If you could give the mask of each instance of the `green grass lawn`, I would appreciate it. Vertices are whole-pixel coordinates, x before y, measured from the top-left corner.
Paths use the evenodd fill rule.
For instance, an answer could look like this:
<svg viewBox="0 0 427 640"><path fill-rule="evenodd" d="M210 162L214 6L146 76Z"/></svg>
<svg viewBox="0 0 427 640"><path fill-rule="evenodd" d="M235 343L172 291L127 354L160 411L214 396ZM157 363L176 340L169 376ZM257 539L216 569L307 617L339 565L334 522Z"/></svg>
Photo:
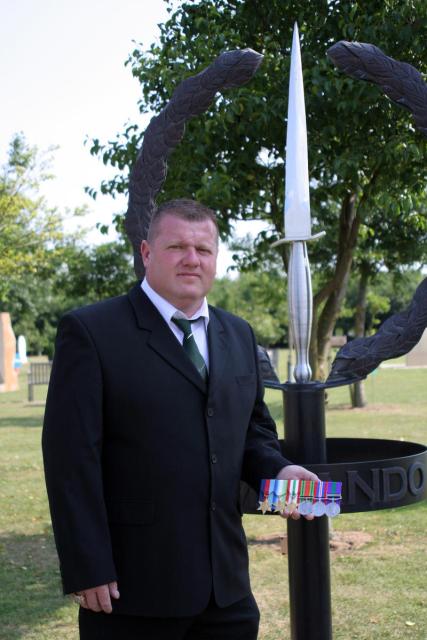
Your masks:
<svg viewBox="0 0 427 640"><path fill-rule="evenodd" d="M0 639L76 640L76 607L62 595L44 487L40 445L43 405L27 406L25 370L21 375L21 391L0 395ZM342 515L333 521L334 536L365 534L367 541L359 548L331 552L331 560L334 640L382 640L403 638L422 640L427 639L427 602L425 586L427 571L426 535L427 511L425 503L411 507L370 513ZM425 442L427 414L427 369L381 369L366 381L368 408L361 410L349 410L349 394L346 388L334 389L328 395L327 422L328 435L388 438ZM286 556L281 555L276 539L285 532L285 522L277 517L244 516L244 522L250 549L252 585L262 612L260 640L283 640L290 637ZM268 402L283 431L280 392L267 391ZM46 389L36 387L36 400L43 401Z"/></svg>

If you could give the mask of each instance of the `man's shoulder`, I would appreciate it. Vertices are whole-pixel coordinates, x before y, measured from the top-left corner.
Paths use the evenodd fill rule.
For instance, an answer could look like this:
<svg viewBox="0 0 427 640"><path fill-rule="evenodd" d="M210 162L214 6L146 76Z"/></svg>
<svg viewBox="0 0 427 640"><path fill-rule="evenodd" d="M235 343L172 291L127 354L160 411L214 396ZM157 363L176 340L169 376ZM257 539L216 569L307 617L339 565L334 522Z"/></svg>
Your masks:
<svg viewBox="0 0 427 640"><path fill-rule="evenodd" d="M64 317L72 317L76 318L85 324L99 321L102 318L111 320L111 319L115 318L119 319L124 313L129 313L130 307L129 298L129 294L127 293L122 295L105 299L80 307L71 310L64 315Z"/></svg>
<svg viewBox="0 0 427 640"><path fill-rule="evenodd" d="M81 307L76 308L68 312L71 315L77 316L82 319L86 319L97 316L116 311L121 308L125 304L127 304L127 295L122 295L116 297L104 299Z"/></svg>

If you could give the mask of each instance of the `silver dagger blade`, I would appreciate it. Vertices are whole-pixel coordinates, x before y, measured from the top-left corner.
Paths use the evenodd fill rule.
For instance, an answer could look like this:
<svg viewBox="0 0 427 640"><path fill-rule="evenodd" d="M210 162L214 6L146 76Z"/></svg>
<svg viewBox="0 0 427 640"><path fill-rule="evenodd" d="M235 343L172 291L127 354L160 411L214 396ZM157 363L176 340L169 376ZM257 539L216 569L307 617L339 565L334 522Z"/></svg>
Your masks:
<svg viewBox="0 0 427 640"><path fill-rule="evenodd" d="M294 375L296 383L307 383L312 378L308 352L311 334L312 318L312 298L311 277L306 242L312 238L311 233L306 120L302 68L297 24L295 22L292 48L289 93L286 151L285 202L285 240L291 243L288 274L288 302L290 327L296 354L296 364L294 370Z"/></svg>
<svg viewBox="0 0 427 640"><path fill-rule="evenodd" d="M298 240L308 240L311 236L311 228L307 141L306 118L303 79L298 29L296 22L294 26L291 60L289 90L286 147L285 194L285 237L287 241Z"/></svg>

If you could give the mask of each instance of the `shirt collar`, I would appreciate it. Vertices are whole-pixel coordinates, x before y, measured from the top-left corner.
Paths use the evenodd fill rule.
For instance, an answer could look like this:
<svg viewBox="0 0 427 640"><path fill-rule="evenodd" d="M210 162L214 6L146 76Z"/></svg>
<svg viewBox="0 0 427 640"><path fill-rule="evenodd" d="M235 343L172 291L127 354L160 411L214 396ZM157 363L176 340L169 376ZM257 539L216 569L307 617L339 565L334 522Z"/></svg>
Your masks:
<svg viewBox="0 0 427 640"><path fill-rule="evenodd" d="M145 277L141 284L142 289L168 324L170 324L172 317L189 319L190 320L202 317L204 318L206 328L209 321L209 311L206 296L204 299L199 309L190 317L186 316L182 311L176 308L169 302L161 296L151 287L146 278Z"/></svg>

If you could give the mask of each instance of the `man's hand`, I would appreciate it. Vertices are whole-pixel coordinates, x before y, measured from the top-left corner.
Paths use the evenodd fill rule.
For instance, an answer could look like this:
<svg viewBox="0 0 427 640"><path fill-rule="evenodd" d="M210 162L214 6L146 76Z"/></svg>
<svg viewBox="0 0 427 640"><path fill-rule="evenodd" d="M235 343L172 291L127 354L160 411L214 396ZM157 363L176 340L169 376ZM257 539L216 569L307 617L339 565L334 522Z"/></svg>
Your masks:
<svg viewBox="0 0 427 640"><path fill-rule="evenodd" d="M299 479L303 480L314 481L320 481L317 475L301 466L295 465L289 465L281 469L275 479L290 480ZM294 510L291 514L286 510L280 515L286 519L289 517L296 520L300 518L301 516L297 510ZM308 520L314 520L314 515L303 516Z"/></svg>
<svg viewBox="0 0 427 640"><path fill-rule="evenodd" d="M111 613L112 611L111 598L119 599L120 595L117 586L117 582L111 582L111 583L84 590L76 593L77 595L82 596L81 607L97 612Z"/></svg>

